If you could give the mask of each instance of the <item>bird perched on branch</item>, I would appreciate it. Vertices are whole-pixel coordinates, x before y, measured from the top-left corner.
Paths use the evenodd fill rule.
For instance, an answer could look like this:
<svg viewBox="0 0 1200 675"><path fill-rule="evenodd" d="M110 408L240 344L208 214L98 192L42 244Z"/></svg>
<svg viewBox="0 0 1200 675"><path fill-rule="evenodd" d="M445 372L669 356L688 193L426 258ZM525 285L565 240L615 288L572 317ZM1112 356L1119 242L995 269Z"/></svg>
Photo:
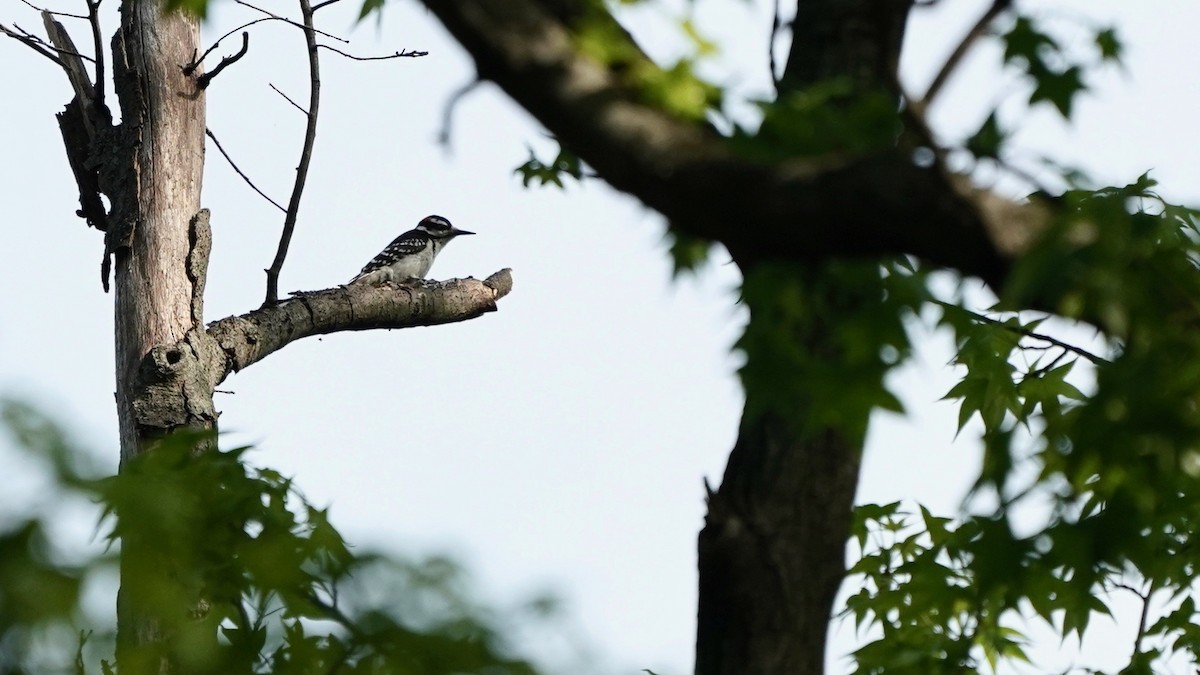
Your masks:
<svg viewBox="0 0 1200 675"><path fill-rule="evenodd" d="M364 281L371 283L401 282L411 279L423 279L429 271L437 255L446 244L456 237L475 233L455 228L445 217L430 215L421 220L416 228L400 235L364 267L349 283Z"/></svg>

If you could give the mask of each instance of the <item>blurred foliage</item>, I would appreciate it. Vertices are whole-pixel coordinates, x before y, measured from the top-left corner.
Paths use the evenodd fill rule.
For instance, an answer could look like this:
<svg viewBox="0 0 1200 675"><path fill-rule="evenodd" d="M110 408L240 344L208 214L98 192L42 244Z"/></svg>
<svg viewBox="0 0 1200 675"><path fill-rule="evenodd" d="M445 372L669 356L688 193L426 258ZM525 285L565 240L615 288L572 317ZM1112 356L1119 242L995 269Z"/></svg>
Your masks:
<svg viewBox="0 0 1200 675"><path fill-rule="evenodd" d="M761 265L745 276L741 299L750 311L750 321L736 347L746 355L740 374L747 398L743 424L771 412L793 423L801 435L815 434L830 428L838 429L854 442L862 442L871 412L877 408L900 412L903 406L884 384L884 375L908 356L911 347L905 323L929 296L927 272L905 257L885 263L841 261L819 266Z"/></svg>
<svg viewBox="0 0 1200 675"><path fill-rule="evenodd" d="M111 672L115 623L86 613L84 588L90 584L112 593L120 548L121 610L130 624L171 639L136 646L116 639L116 661L123 673L152 672L163 659L186 673L360 673L530 675L538 672L531 663L515 655L509 637L519 620L482 607L458 565L444 556L415 561L351 550L328 520L327 512L308 503L288 479L269 469L253 469L243 461L248 448L194 452L198 444L211 444L212 438L187 433L171 437L109 478L79 463L82 456L50 421L25 405L5 400L0 406L5 426L20 451L49 466L54 481L49 499L83 498L100 506L109 547L67 564L47 538L50 516L43 513L0 517L0 672ZM553 602L543 600L538 607L553 613ZM104 608L111 613L111 594Z"/></svg>
<svg viewBox="0 0 1200 675"><path fill-rule="evenodd" d="M577 181L582 180L584 174L581 160L577 156L560 145L559 150L555 158L547 163L540 160L532 147L528 147L530 158L513 172L521 176L523 186L528 187L534 181L538 181L540 187L551 184L559 188L565 188L564 178L572 178Z"/></svg>

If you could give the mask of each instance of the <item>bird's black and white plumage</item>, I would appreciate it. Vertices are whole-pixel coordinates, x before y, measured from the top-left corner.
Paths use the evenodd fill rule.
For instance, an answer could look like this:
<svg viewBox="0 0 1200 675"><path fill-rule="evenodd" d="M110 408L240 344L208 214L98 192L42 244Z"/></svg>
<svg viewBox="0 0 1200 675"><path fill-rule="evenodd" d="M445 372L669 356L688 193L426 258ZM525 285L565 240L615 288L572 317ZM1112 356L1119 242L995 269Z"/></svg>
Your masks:
<svg viewBox="0 0 1200 675"><path fill-rule="evenodd" d="M475 233L456 228L444 217L432 215L421 220L416 228L402 234L394 240L356 275L350 283L366 280L370 283L399 282L414 278L424 278L429 271L438 253L452 239L461 235L470 235Z"/></svg>

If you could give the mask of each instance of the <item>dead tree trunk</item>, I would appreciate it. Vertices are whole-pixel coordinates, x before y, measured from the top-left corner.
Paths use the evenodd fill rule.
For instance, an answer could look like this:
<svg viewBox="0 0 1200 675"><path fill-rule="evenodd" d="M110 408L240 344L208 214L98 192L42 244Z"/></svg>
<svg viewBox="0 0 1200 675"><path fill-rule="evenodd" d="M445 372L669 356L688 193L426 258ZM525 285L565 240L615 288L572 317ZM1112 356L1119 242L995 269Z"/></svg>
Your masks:
<svg viewBox="0 0 1200 675"><path fill-rule="evenodd" d="M113 43L115 92L120 102L122 122L115 135L117 142L103 148L107 161L119 162L104 192L121 194L114 199L107 240L115 274L115 313L116 387L123 462L136 456L147 440L183 425L209 426L216 422L210 392L191 390L200 400L185 398L181 390L173 397L158 389L149 395L156 373L172 372L196 363L198 356L181 349L154 350L155 346L180 344L191 331L203 328L201 297L207 260L207 218L199 218L205 145L205 92L183 70L199 51L199 20L182 12L163 15L159 2L127 0L121 8L122 23Z"/></svg>
<svg viewBox="0 0 1200 675"><path fill-rule="evenodd" d="M99 138L98 151L108 171L101 172L101 187L113 203L106 235L106 256L110 256L114 275L116 394L123 466L164 435L185 425L211 429L216 421L211 388L197 382L200 361L195 336L203 331L202 295L210 241L207 215L200 212L205 143L205 92L183 70L199 51L199 19L181 12L164 14L158 1L125 0L121 8L121 25L113 41L114 92L120 102L121 126ZM155 542L127 535L122 542L121 589L118 601L118 664L131 672L168 672L178 666L169 645L174 622L152 609L161 606L164 589L176 587L181 597L194 597L197 590L181 587L188 576L179 566L187 561L156 561ZM178 606L180 618L195 606Z"/></svg>

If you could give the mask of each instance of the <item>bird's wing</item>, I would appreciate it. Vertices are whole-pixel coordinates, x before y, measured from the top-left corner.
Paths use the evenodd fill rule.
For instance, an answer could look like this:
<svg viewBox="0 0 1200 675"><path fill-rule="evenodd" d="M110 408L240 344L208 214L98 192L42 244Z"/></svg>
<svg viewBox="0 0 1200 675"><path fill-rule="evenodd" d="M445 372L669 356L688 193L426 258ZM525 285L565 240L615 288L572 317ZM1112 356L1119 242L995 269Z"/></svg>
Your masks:
<svg viewBox="0 0 1200 675"><path fill-rule="evenodd" d="M360 276L376 269L388 266L400 258L417 253L424 249L429 241L429 236L422 232L414 230L404 233L395 239L363 268L359 275Z"/></svg>

